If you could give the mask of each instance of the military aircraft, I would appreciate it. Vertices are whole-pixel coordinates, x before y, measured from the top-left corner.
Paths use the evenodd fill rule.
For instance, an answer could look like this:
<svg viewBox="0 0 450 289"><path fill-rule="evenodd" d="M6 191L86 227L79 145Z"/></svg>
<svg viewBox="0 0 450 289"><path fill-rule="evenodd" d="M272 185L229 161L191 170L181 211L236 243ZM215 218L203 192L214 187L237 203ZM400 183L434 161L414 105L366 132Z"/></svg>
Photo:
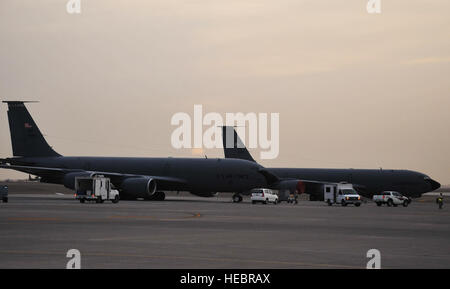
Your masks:
<svg viewBox="0 0 450 289"><path fill-rule="evenodd" d="M172 158L91 157L73 157L63 156L56 152L47 142L25 106L26 101L2 101L8 105L8 116L13 153L13 157L0 159L0 168L11 169L37 176L41 182L61 184L70 189L74 189L76 177L92 177L96 175L102 175L109 178L114 186L119 190L121 199L131 199L142 198L150 200L165 200L165 191L188 191L193 194L204 197L214 196L218 192L234 192L233 201L242 201L240 193L262 187L295 189L300 180L283 180L267 172L264 167L254 162L245 160L235 159Z"/></svg>
<svg viewBox="0 0 450 289"><path fill-rule="evenodd" d="M275 176L281 179L308 180L299 184L299 192L304 192L309 194L310 200L323 200L323 194L322 185L325 183L340 183L344 182L353 184L354 188L362 195L368 197L383 191L397 191L408 197L419 197L424 193L436 190L440 187L440 184L423 173L407 170L379 169L344 169L322 168L264 168L266 174ZM253 158L232 126L223 126L222 129L224 153L226 159L240 159L257 163ZM227 137L233 137L233 141L227 142Z"/></svg>

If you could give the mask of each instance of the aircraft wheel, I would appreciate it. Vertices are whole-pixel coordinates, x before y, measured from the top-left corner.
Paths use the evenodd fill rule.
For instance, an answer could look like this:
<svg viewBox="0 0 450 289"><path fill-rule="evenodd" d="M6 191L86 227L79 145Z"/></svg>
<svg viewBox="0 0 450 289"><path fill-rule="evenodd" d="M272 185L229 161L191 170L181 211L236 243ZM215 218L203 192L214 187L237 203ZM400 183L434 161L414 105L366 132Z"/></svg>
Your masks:
<svg viewBox="0 0 450 289"><path fill-rule="evenodd" d="M232 198L232 199L234 203L238 203L242 201L243 200L242 196L241 196L238 194L234 194Z"/></svg>
<svg viewBox="0 0 450 289"><path fill-rule="evenodd" d="M162 201L166 200L165 199L165 193L163 192L159 192L157 199L157 200Z"/></svg>

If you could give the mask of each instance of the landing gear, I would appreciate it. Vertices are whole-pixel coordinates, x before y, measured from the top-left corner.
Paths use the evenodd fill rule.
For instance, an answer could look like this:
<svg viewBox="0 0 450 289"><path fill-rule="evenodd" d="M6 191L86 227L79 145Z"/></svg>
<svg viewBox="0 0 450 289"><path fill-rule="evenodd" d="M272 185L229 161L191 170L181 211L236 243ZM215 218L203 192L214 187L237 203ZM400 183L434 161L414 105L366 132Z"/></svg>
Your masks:
<svg viewBox="0 0 450 289"><path fill-rule="evenodd" d="M233 202L234 203L238 203L242 201L243 199L242 197L239 193L235 193L237 194L234 194L232 198Z"/></svg>
<svg viewBox="0 0 450 289"><path fill-rule="evenodd" d="M159 201L164 201L165 199L165 193L163 192L154 192L156 193L152 196L152 200Z"/></svg>

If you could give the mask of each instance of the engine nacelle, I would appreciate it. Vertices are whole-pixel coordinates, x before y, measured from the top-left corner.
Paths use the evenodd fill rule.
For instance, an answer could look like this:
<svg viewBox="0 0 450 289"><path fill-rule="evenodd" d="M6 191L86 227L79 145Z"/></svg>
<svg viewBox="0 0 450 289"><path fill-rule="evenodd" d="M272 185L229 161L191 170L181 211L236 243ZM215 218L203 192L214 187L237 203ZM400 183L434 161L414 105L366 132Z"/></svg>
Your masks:
<svg viewBox="0 0 450 289"><path fill-rule="evenodd" d="M157 187L156 180L148 177L138 177L134 178L127 178L121 183L120 188L125 194L132 196L144 198L152 196L155 194Z"/></svg>
<svg viewBox="0 0 450 289"><path fill-rule="evenodd" d="M78 177L92 177L96 174L95 173L83 172L73 172L65 175L64 176L63 181L63 185L67 188L74 190L75 188L75 179Z"/></svg>
<svg viewBox="0 0 450 289"><path fill-rule="evenodd" d="M280 181L270 187L271 189L282 190L287 190L291 192L295 192L296 191L299 193L304 193L306 190L306 184L303 182L299 180L283 180L281 181Z"/></svg>

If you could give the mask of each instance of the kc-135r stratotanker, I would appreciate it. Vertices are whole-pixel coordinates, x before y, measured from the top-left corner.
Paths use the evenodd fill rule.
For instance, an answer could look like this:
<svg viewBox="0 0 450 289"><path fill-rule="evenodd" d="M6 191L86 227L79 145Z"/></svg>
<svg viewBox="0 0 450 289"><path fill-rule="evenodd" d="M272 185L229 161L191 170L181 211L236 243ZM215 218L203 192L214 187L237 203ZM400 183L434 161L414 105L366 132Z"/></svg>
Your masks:
<svg viewBox="0 0 450 289"><path fill-rule="evenodd" d="M100 175L110 178L114 187L120 190L121 199L140 198L162 200L165 196L163 191L188 191L193 194L206 197L211 196L218 192L235 192L234 200L243 200L238 193L247 192L254 188L267 188L291 191L305 191L305 188L322 185L326 183L342 181L340 177L321 177L329 175L333 176L337 174L332 169L328 174L326 169L322 169L319 174L299 174L293 169L267 169L253 161L248 159L227 159L173 158L139 158L117 157L68 157L62 156L53 150L48 144L25 106L25 101L4 101L8 106L8 116L14 157L1 159L0 168L12 169L38 176L41 182L61 184L73 190L76 177L82 177ZM410 176L397 180L412 186L418 186L421 193L436 189L440 185L423 174L412 172ZM365 186L368 179L371 184L374 180L370 171L357 186ZM377 176L377 181L382 183L383 179ZM388 187L382 190L396 189ZM310 178L299 177L304 175ZM227 148L225 152L227 157Z"/></svg>
<svg viewBox="0 0 450 289"><path fill-rule="evenodd" d="M49 146L27 109L24 101L4 101L8 106L8 115L12 145L13 157L1 159L0 168L11 169L38 176L41 182L62 184L68 188L74 189L76 178L101 175L110 179L115 188L119 189L121 199L139 198L160 200L165 198L164 191L188 191L193 194L206 197L212 196L217 192L231 192L238 193L261 187L295 190L301 184L301 180L283 180L269 173L260 165L246 160L226 159L180 158L141 158L119 157L68 157L60 155ZM236 195L240 201L242 197Z"/></svg>
<svg viewBox="0 0 450 289"><path fill-rule="evenodd" d="M301 191L309 194L311 200L323 200L323 183L350 183L362 195L370 198L375 194L385 191L397 191L408 197L419 197L424 193L438 189L440 184L423 173L407 170L379 169L344 169L322 168L265 168L265 171L280 178L285 179L314 180L314 182L303 182L303 186L301 186ZM222 126L222 135L225 159L239 159L251 161L256 163L235 131L234 127L228 126ZM231 140L227 144L227 139Z"/></svg>

